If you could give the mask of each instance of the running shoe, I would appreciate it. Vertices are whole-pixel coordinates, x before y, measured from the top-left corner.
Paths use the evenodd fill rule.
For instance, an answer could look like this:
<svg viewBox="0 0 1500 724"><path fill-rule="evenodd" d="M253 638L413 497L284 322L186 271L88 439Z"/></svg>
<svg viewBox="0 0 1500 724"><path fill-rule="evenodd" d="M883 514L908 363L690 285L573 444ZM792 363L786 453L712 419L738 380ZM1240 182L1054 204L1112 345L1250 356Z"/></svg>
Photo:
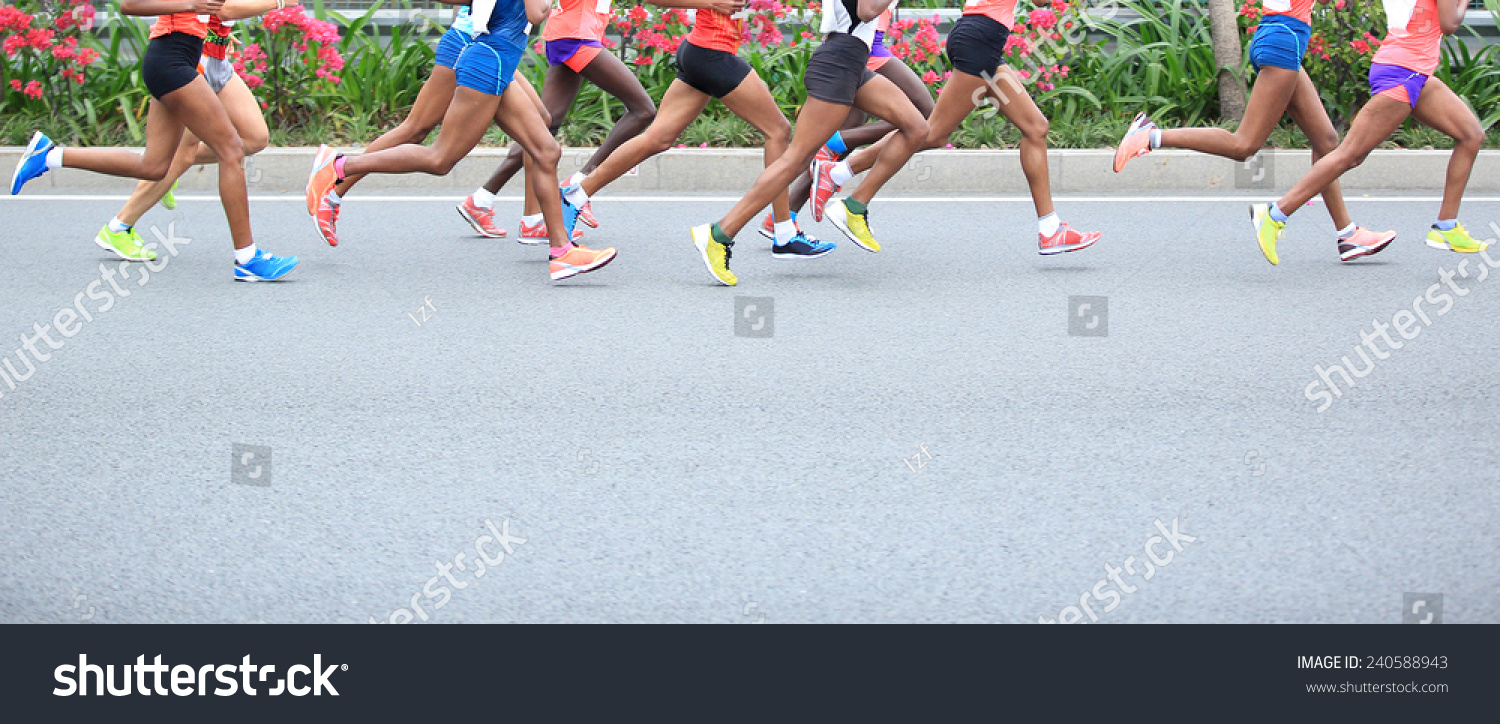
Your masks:
<svg viewBox="0 0 1500 724"><path fill-rule="evenodd" d="M853 242L868 251L873 252L879 252L881 248L880 244L873 236L868 226L868 209L862 214L850 211L847 206L847 199L838 199L828 206L826 212L830 221Z"/></svg>
<svg viewBox="0 0 1500 724"><path fill-rule="evenodd" d="M839 157L838 153L834 151L826 145L820 147L815 157L815 160L830 161L837 161Z"/></svg>
<svg viewBox="0 0 1500 724"><path fill-rule="evenodd" d="M1080 250L1088 247L1100 240L1101 234L1097 232L1080 232L1075 230L1066 223L1061 223L1057 232L1050 236L1046 236L1039 233L1039 255L1052 255Z"/></svg>
<svg viewBox="0 0 1500 724"><path fill-rule="evenodd" d="M585 224L592 228L598 228L598 223L591 210L591 199L582 206L579 210L579 220ZM586 176L582 171L575 173L569 177L562 190L565 195L570 189L579 187Z"/></svg>
<svg viewBox="0 0 1500 724"><path fill-rule="evenodd" d="M560 202L567 237L571 240L575 232L580 213L579 209L569 202L565 194L560 197Z"/></svg>
<svg viewBox="0 0 1500 724"><path fill-rule="evenodd" d="M122 232L112 232L107 223L96 236L94 241L97 245L123 259L130 261L151 261L157 259L157 254L144 246L143 240L133 227Z"/></svg>
<svg viewBox="0 0 1500 724"><path fill-rule="evenodd" d="M263 250L257 250L255 257L249 262L245 264L235 263L234 280L249 282L278 280L291 271L298 264L298 258L294 256L275 256Z"/></svg>
<svg viewBox="0 0 1500 724"><path fill-rule="evenodd" d="M774 228L774 221L773 214L768 212L765 217L763 223L758 230L760 234L766 238L774 241L775 237Z"/></svg>
<svg viewBox="0 0 1500 724"><path fill-rule="evenodd" d="M549 269L553 282L599 269L608 264L615 258L617 253L614 248L595 250L575 245L560 257L550 258Z"/></svg>
<svg viewBox="0 0 1500 724"><path fill-rule="evenodd" d="M545 221L540 221L535 224L528 224L524 219L520 222L517 242L526 245L536 245L549 244L550 238ZM582 229L575 229L572 236L572 241L576 242L583 237L584 233Z"/></svg>
<svg viewBox="0 0 1500 724"><path fill-rule="evenodd" d="M161 205L168 210L175 210L176 206L176 201L175 192L179 182L175 180L160 200Z"/></svg>
<svg viewBox="0 0 1500 724"><path fill-rule="evenodd" d="M1374 232L1362 227L1356 227L1354 234L1346 239L1338 239L1338 247L1341 261L1350 261L1360 257L1372 255L1378 253L1388 246L1396 238L1396 232L1392 231L1380 232Z"/></svg>
<svg viewBox="0 0 1500 724"><path fill-rule="evenodd" d="M840 190L841 186L833 182L831 173L837 161L828 161L815 159L809 169L815 184L811 200L812 210L815 221L822 221L825 211L825 207L830 198Z"/></svg>
<svg viewBox="0 0 1500 724"><path fill-rule="evenodd" d="M1435 227L1430 228L1427 235L1427 243L1430 247L1462 253L1475 253L1483 251L1488 248L1489 244L1485 242L1473 239L1462 224L1458 224L1454 229L1442 230Z"/></svg>
<svg viewBox="0 0 1500 724"><path fill-rule="evenodd" d="M339 179L334 164L337 158L341 155L326 145L320 145L314 159L306 190L306 202L308 214L316 217L319 203L337 184Z"/></svg>
<svg viewBox="0 0 1500 724"><path fill-rule="evenodd" d="M1143 113L1139 113L1130 125L1116 150L1113 163L1113 168L1116 173L1120 172L1129 160L1148 154L1150 150L1150 131L1156 128L1155 124Z"/></svg>
<svg viewBox="0 0 1500 724"><path fill-rule="evenodd" d="M692 227L691 232L692 240L706 266L717 281L728 286L737 286L737 277L730 269L730 262L732 255L732 242L729 246L714 240L710 224Z"/></svg>
<svg viewBox="0 0 1500 724"><path fill-rule="evenodd" d="M469 223L476 233L485 238L502 238L508 233L505 229L494 224L494 214L492 209L479 206L474 203L472 195L467 197L456 207L459 214Z"/></svg>
<svg viewBox="0 0 1500 724"><path fill-rule="evenodd" d="M325 196L320 198L315 217L316 225L320 235L331 247L338 247L337 223L342 205L335 205Z"/></svg>
<svg viewBox="0 0 1500 724"><path fill-rule="evenodd" d="M1274 265L1279 265L1279 259L1276 249L1276 243L1285 225L1285 222L1278 222L1271 218L1269 213L1270 203L1257 203L1250 206L1250 212L1252 223L1255 227L1259 246L1268 261Z"/></svg>
<svg viewBox="0 0 1500 724"><path fill-rule="evenodd" d="M773 257L781 259L811 259L823 256L835 250L836 244L819 240L808 236L800 231L785 244L779 244L773 245L772 250Z"/></svg>
<svg viewBox="0 0 1500 724"><path fill-rule="evenodd" d="M46 156L56 145L45 135L38 130L33 136L25 151L21 156L13 175L10 191L10 195L17 195L24 184L45 174L48 170L46 162Z"/></svg>

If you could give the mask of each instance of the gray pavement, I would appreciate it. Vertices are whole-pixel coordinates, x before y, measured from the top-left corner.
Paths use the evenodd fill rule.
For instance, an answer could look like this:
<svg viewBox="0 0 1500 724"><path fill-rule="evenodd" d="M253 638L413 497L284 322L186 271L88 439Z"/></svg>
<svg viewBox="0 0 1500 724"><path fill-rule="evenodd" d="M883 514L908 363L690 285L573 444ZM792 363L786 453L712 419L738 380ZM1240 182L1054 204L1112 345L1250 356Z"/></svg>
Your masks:
<svg viewBox="0 0 1500 724"><path fill-rule="evenodd" d="M1059 198L1065 219L1106 235L1094 249L1048 259L1035 254L1034 216L1026 200L877 201L872 220L887 249L871 255L846 242L821 261L776 261L752 231L737 246L738 289L711 284L685 233L729 208L726 199L600 197L587 244L621 249L611 267L557 286L547 281L542 249L473 237L446 199L365 195L346 205L339 249L321 245L297 198L258 196L252 207L260 244L303 261L284 284L232 284L226 227L216 201L191 198L142 222L193 240L142 284L138 264L107 312L86 294L108 260L89 238L121 203L107 199L2 198L0 352L17 365L18 337L78 302L92 314L15 388L0 383L0 622L363 622L417 604L432 622L1036 622L1083 602L1101 622L1400 622L1404 592L1442 593L1444 622L1500 622L1500 457L1496 446L1499 283L1481 260L1428 249L1421 241L1437 202L1361 197L1350 204L1359 223L1401 233L1386 253L1353 265L1339 264L1327 214L1312 207L1292 219L1277 269L1265 264L1249 236L1244 195L1211 200ZM1305 392L1321 367L1342 363L1375 321L1392 322L1465 262L1464 295L1415 305L1421 331L1392 351L1320 413ZM735 336L736 297L773 297L772 337ZM501 552L484 521L526 540L475 578L475 547ZM1500 198L1474 197L1462 216L1476 232L1500 220ZM450 584L435 567L465 555ZM519 201L500 202L512 234ZM1180 550L1159 539L1177 520Z"/></svg>

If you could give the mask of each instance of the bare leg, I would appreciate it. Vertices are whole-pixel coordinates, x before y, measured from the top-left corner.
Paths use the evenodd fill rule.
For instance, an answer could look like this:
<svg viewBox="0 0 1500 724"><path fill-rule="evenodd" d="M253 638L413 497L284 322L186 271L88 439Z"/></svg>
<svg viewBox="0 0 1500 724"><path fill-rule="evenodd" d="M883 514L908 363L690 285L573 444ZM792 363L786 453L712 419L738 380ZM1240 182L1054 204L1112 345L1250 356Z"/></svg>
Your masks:
<svg viewBox="0 0 1500 724"><path fill-rule="evenodd" d="M192 132L185 132L167 176L158 182L141 181L117 218L127 225L135 225L142 215L158 202L187 169L194 165L217 162L217 158L206 144L201 144ZM268 143L268 129L260 108L252 93L239 77L235 76L227 83L218 96L241 140L245 155L252 155L264 149Z"/></svg>
<svg viewBox="0 0 1500 724"><path fill-rule="evenodd" d="M626 113L617 120L609 133L582 170L585 174L591 173L614 151L630 139L636 137L650 125L656 115L656 108L649 95L636 77L620 59L607 52L599 52L582 71L582 76L602 90L621 101L626 106Z"/></svg>
<svg viewBox="0 0 1500 724"><path fill-rule="evenodd" d="M527 170L528 182L541 205L552 248L568 247L571 243L563 219L557 167L561 157L561 150L543 118L524 91L512 83L507 89L494 113L494 117L505 133L522 146L530 161ZM460 88L459 95L470 89Z"/></svg>
<svg viewBox="0 0 1500 724"><path fill-rule="evenodd" d="M133 177L145 180L161 180L169 172L171 160L181 139L184 125L207 144L219 158L219 193L236 250L253 245L248 212L248 201L243 168L243 146L223 106L204 78L198 77L187 85L152 101L148 114L147 147L143 155L121 150L89 149L66 149L63 155L63 165L114 175Z"/></svg>
<svg viewBox="0 0 1500 724"><path fill-rule="evenodd" d="M1328 116L1316 89L1305 70L1299 72L1298 84L1286 111L1309 140L1314 164L1338 146L1339 137ZM1323 190L1322 196L1336 228L1341 230L1353 223L1343 199L1339 184L1336 180Z"/></svg>
<svg viewBox="0 0 1500 724"><path fill-rule="evenodd" d="M1454 139L1454 148L1447 168L1443 200L1438 220L1457 220L1463 194L1479 151L1484 141L1485 133L1479 121L1466 103L1437 77L1431 77L1426 83L1412 115L1417 121L1449 136Z"/></svg>
<svg viewBox="0 0 1500 724"><path fill-rule="evenodd" d="M405 144L421 143L438 123L442 121L453 97L456 84L456 76L453 68L434 66L406 118L395 128L382 135L366 147L364 154L373 153ZM362 174L350 174L335 187L335 192L342 197L362 178Z"/></svg>
<svg viewBox="0 0 1500 724"><path fill-rule="evenodd" d="M628 141L608 156L600 166L583 180L582 187L586 194L593 195L640 163L671 148L688 125L701 114L711 98L679 80L674 79L664 96L659 110L652 123L643 133Z"/></svg>
<svg viewBox="0 0 1500 724"><path fill-rule="evenodd" d="M344 171L349 176L377 173L393 174L422 173L440 176L446 175L482 138L500 106L502 98L465 87L455 89L452 101L442 119L438 137L432 146L408 143L347 158L344 162Z"/></svg>
<svg viewBox="0 0 1500 724"><path fill-rule="evenodd" d="M849 198L867 205L883 185L901 169L915 152L925 143L929 130L928 123L895 84L883 77L877 76L859 89L855 99L855 105L870 114L896 124L898 130L889 136L879 157L859 187Z"/></svg>
<svg viewBox="0 0 1500 724"><path fill-rule="evenodd" d="M763 80L752 71L735 90L724 96L721 100L731 112L748 122L764 135L764 163L769 167L786 152L792 132L790 124L781 111ZM790 221L787 192L784 188L772 202L774 221Z"/></svg>
<svg viewBox="0 0 1500 724"><path fill-rule="evenodd" d="M1359 165L1370 151L1390 136L1411 113L1409 104L1377 94L1358 113L1343 141L1336 149L1319 160L1277 204L1282 213L1290 216L1345 172Z"/></svg>
<svg viewBox="0 0 1500 724"><path fill-rule="evenodd" d="M1161 129L1161 146L1194 150L1240 161L1248 159L1263 147L1270 134L1285 113L1297 89L1302 74L1298 71L1272 67L1265 67L1260 70L1247 105L1245 116L1234 133L1218 128Z"/></svg>
<svg viewBox="0 0 1500 724"><path fill-rule="evenodd" d="M540 99L545 108L550 133L555 134L561 126L581 89L582 77L564 65L550 66L543 83ZM522 156L523 150L519 143L512 143L506 157L483 187L491 193L498 193L523 166ZM528 190L528 195L525 212L528 216L540 210L534 206Z"/></svg>
<svg viewBox="0 0 1500 724"><path fill-rule="evenodd" d="M749 191L719 222L721 230L731 238L737 235L751 219L785 191L790 182L802 171L821 147L847 116L849 107L809 97L799 114L793 137L786 153L763 171ZM867 87L882 80L878 78L866 84ZM891 86L893 92L900 93Z"/></svg>

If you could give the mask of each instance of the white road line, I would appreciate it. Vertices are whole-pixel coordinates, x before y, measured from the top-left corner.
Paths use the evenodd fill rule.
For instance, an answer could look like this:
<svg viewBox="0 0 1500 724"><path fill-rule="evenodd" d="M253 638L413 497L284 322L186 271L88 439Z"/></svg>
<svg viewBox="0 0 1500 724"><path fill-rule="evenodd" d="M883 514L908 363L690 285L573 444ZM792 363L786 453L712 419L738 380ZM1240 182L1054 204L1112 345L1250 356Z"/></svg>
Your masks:
<svg viewBox="0 0 1500 724"><path fill-rule="evenodd" d="M1138 203L1149 202L1186 203L1248 203L1268 200L1269 194L1260 196L1080 196L1056 195L1055 200L1088 203ZM922 197L889 196L878 199L883 203L1032 203L1030 196L976 196ZM741 199L737 196L620 196L606 195L597 197L600 201L648 203L735 203ZM463 195L447 196L442 195L400 196L365 195L352 197L348 201L387 203L452 203L464 199ZM123 201L130 199L128 195L38 195L0 196L0 201ZM1345 196L1347 202L1408 203L1441 203L1441 196ZM304 202L305 195L290 193L283 195L258 195L248 197L252 202ZM218 196L178 194L177 199L182 201L219 203ZM1481 203L1500 202L1500 196L1466 196L1463 201ZM496 196L498 202L522 202L520 196Z"/></svg>

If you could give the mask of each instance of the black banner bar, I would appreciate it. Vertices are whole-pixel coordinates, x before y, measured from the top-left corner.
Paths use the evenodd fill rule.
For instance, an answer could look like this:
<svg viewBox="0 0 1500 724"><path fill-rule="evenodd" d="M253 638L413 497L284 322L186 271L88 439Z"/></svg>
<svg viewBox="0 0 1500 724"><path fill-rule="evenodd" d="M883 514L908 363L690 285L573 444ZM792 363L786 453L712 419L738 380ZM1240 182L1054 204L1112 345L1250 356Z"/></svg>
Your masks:
<svg viewBox="0 0 1500 724"><path fill-rule="evenodd" d="M0 687L9 711L31 716L60 716L64 722L99 716L155 717L165 721L266 719L281 721L392 721L465 713L559 719L632 716L708 721L750 718L845 720L853 716L934 721L1003 717L1053 721L1144 716L1219 721L1257 716L1376 715L1378 720L1487 710L1497 697L1496 628L1444 626L1247 626L730 627L8 626Z"/></svg>

